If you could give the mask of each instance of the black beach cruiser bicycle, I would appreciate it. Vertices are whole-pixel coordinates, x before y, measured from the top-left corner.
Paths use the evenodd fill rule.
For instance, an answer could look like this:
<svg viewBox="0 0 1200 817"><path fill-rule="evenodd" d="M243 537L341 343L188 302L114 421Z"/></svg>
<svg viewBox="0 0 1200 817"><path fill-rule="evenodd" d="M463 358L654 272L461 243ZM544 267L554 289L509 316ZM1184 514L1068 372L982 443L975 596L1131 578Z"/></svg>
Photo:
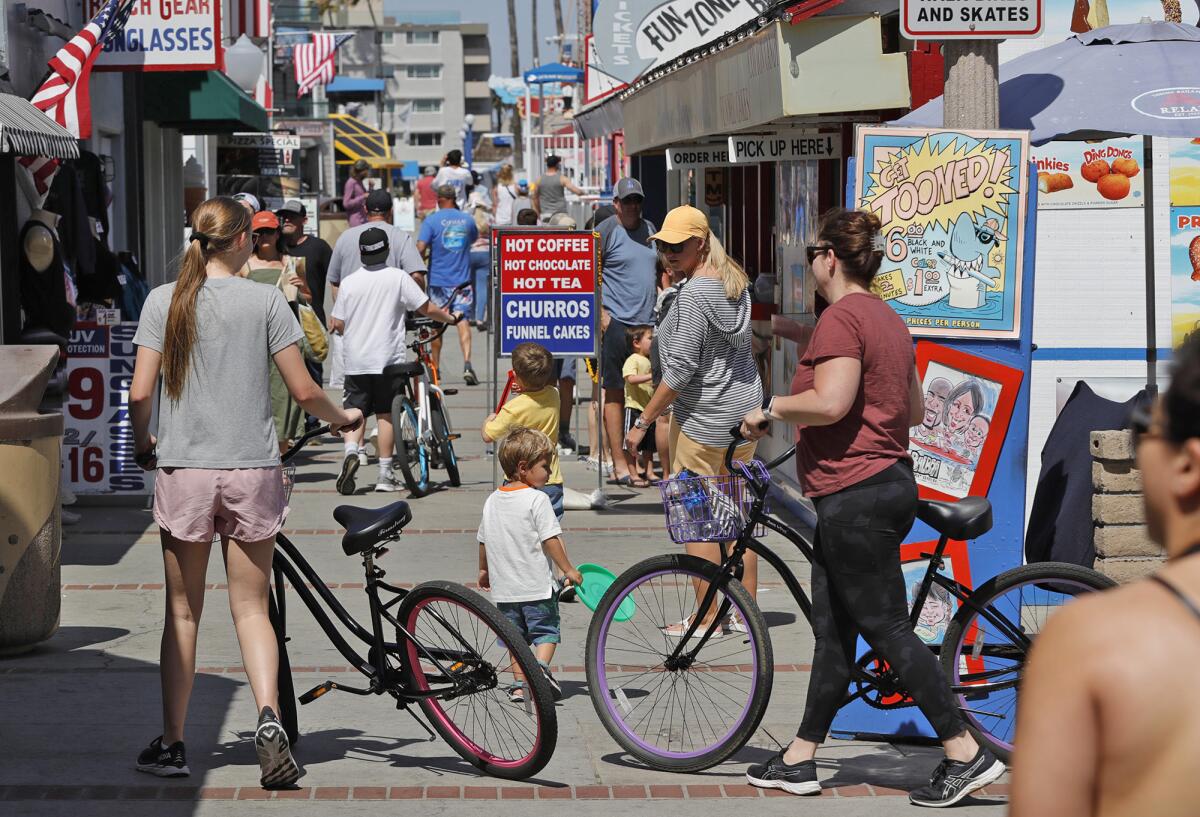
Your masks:
<svg viewBox="0 0 1200 817"><path fill-rule="evenodd" d="M744 553L752 551L779 573L806 618L811 621L811 604L797 579L778 554L758 539L768 530L780 534L812 562L813 541L766 511L771 471L794 455L794 448L768 464L732 462L739 435L736 428L725 458L730 476L675 479L660 482L670 535L678 543L702 541L730 543L720 565L693 556L673 554L652 557L626 570L609 588L593 616L586 647L587 680L592 703L610 735L631 754L656 769L692 772L715 766L739 750L755 732L767 707L773 683L773 650L764 616L740 581ZM948 542L977 539L992 527L991 505L985 497L968 497L956 502L920 501L917 516L941 536L932 552L921 555L930 561L912 604L910 620L914 628L935 584L958 610L937 643L931 643L971 733L1004 761L1011 756L1019 682L1032 643L1052 613L1078 594L1106 589L1116 583L1096 571L1067 563L1037 563L1010 569L972 589L940 573ZM895 673L870 651L857 661L845 704L859 698L879 710L915 706Z"/></svg>
<svg viewBox="0 0 1200 817"><path fill-rule="evenodd" d="M276 538L269 614L278 639L280 716L291 742L298 741L297 705L287 651L287 588L295 591L335 647L367 681L361 689L329 680L298 697L301 704L309 704L332 691L391 697L397 709L408 711L430 734L434 734L410 707L417 705L439 735L466 761L494 777L523 780L542 769L553 754L558 733L552 688L515 626L490 602L465 586L445 581L429 581L408 590L384 582L385 572L377 563L413 518L408 503L400 501L378 509L338 506L333 516L345 530L341 545L346 555L362 558L370 615L367 627L353 619L293 543L281 532ZM286 464L310 439L330 432L327 426L306 433L283 458ZM507 691L520 682L527 688L524 703L511 703ZM350 642L359 641L367 648L365 658ZM351 635L345 638L334 619Z"/></svg>

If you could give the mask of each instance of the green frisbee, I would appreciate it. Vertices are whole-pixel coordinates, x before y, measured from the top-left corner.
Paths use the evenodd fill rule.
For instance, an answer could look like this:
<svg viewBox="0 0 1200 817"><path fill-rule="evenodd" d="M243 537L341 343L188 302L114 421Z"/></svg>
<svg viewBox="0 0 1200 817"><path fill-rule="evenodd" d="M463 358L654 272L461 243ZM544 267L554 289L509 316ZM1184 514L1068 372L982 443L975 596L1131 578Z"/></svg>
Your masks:
<svg viewBox="0 0 1200 817"><path fill-rule="evenodd" d="M595 564L586 563L576 566L584 579L583 583L577 590L577 598L593 612L597 609L602 598L609 588L616 581L616 576L606 568ZM621 603L613 617L614 622L622 622L630 620L636 614L636 606L632 596L627 596Z"/></svg>

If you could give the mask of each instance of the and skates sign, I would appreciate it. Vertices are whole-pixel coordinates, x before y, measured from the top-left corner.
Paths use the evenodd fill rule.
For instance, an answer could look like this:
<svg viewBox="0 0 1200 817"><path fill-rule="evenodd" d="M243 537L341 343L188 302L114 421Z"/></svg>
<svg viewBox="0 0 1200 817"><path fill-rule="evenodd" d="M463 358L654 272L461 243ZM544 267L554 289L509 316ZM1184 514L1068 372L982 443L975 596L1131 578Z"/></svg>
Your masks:
<svg viewBox="0 0 1200 817"><path fill-rule="evenodd" d="M499 290L499 355L508 357L519 343L530 341L539 343L556 356L591 356L596 355L598 307L597 289L599 265L597 236L589 231L542 231L514 230L500 232L496 244Z"/></svg>
<svg viewBox="0 0 1200 817"><path fill-rule="evenodd" d="M1044 0L902 0L901 18L904 36L916 40L987 39L1030 38L1040 36L1044 25Z"/></svg>

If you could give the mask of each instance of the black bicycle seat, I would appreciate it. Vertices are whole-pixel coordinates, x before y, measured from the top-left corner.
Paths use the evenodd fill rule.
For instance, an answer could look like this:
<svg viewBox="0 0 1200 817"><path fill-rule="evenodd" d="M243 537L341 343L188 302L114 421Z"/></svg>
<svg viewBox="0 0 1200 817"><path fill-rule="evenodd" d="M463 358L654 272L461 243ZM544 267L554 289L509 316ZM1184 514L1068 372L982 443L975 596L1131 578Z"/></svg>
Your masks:
<svg viewBox="0 0 1200 817"><path fill-rule="evenodd" d="M948 538L961 541L979 537L992 528L992 506L987 498L976 496L969 496L957 501L919 500L917 514L918 518Z"/></svg>
<svg viewBox="0 0 1200 817"><path fill-rule="evenodd" d="M383 542L397 537L413 517L408 502L399 501L381 508L372 509L346 505L338 506L333 513L335 520L346 529L342 542L344 552L348 555L356 555L367 551Z"/></svg>
<svg viewBox="0 0 1200 817"><path fill-rule="evenodd" d="M384 368L382 374L385 378L406 377L414 376L422 374L423 370L423 365L417 360L408 362L390 365Z"/></svg>

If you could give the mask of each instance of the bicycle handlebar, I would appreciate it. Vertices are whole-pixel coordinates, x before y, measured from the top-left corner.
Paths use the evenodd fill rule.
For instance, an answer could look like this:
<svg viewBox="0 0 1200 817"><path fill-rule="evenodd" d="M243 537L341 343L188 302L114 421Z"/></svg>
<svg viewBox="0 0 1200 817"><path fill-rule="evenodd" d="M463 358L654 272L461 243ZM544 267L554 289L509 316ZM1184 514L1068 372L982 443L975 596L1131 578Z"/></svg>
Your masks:
<svg viewBox="0 0 1200 817"><path fill-rule="evenodd" d="M734 453L738 445L745 440L741 433L741 424L730 429L730 435L734 438L726 449L724 460L728 472L733 473L735 468L733 458ZM764 465L768 472L773 470L791 458L797 452L794 445L782 454ZM757 486L762 487L750 471L744 468L739 468L745 478ZM766 430L770 422L765 420L758 425L761 430Z"/></svg>
<svg viewBox="0 0 1200 817"><path fill-rule="evenodd" d="M314 438L331 432L331 425L325 425L317 427L301 436L291 448L281 456L281 463L286 463L296 455L306 444L310 440Z"/></svg>
<svg viewBox="0 0 1200 817"><path fill-rule="evenodd" d="M422 316L414 320L412 328L417 331L417 338L408 346L417 352L419 346L430 343L438 339L445 333L449 326L458 324L449 324L443 323L436 329L432 329L432 323L441 323L433 319ZM445 303L439 307L447 310L459 293L471 286L470 282L464 282L453 289L449 297ZM464 313L461 319L468 319L468 316Z"/></svg>

